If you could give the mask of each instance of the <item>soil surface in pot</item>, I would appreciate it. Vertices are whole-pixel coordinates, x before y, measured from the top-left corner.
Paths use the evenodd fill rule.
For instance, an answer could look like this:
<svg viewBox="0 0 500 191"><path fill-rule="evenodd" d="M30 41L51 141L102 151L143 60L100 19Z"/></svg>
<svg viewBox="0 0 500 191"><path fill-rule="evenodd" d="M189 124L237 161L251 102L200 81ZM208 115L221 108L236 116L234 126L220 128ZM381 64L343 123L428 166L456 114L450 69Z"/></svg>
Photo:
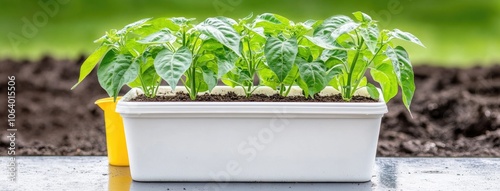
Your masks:
<svg viewBox="0 0 500 191"><path fill-rule="evenodd" d="M486 67L475 67L466 69L419 66L414 67L417 91L412 104L412 117L405 109L400 99L395 98L388 104L389 112L383 118L377 156L500 156L500 65ZM4 60L0 61L0 100L5 100L2 106L6 107L8 76L16 76L16 136L16 155L106 155L106 148L103 113L93 102L99 98L108 97L97 81L95 71L73 91L69 90L77 80L79 69L84 57L77 60L56 60L50 57L46 57L37 61L20 61ZM0 155L6 155L11 143L5 126L0 132ZM0 116L7 117L7 109L0 109ZM126 89L119 94L124 95Z"/></svg>
<svg viewBox="0 0 500 191"><path fill-rule="evenodd" d="M262 94L256 94L249 97L240 96L233 92L230 92L224 95L217 94L215 95L206 94L197 96L196 100L191 100L188 94L184 93L178 93L174 96L158 96L153 98L149 98L143 95L141 95L129 101L142 102L185 102L189 101L208 102L344 102L340 94L336 95L328 96L321 96L317 95L312 99L308 99L302 96L295 96L283 97L278 94L270 95L270 96ZM367 97L359 96L354 96L350 102L378 102L375 100Z"/></svg>

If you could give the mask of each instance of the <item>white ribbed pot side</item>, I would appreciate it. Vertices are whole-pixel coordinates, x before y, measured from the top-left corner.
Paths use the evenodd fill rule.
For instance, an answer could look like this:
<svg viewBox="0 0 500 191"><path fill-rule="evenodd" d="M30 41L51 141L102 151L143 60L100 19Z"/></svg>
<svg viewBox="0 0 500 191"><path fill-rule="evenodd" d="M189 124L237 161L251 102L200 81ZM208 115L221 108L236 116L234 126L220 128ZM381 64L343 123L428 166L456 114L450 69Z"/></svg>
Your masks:
<svg viewBox="0 0 500 191"><path fill-rule="evenodd" d="M202 181L297 182L365 182L371 179L376 152L381 119L387 108L384 100L374 103L308 103L286 102L129 102L130 99L142 93L140 89L132 89L119 102L116 110L123 117L132 179L139 181ZM241 94L243 90L227 87L216 87L211 93L224 93L234 91ZM270 88L262 87L256 93L274 94ZM169 87L161 87L158 94L172 94ZM336 93L334 89L328 88L322 94ZM295 87L291 95L300 94L301 90ZM184 91L179 86L176 91Z"/></svg>

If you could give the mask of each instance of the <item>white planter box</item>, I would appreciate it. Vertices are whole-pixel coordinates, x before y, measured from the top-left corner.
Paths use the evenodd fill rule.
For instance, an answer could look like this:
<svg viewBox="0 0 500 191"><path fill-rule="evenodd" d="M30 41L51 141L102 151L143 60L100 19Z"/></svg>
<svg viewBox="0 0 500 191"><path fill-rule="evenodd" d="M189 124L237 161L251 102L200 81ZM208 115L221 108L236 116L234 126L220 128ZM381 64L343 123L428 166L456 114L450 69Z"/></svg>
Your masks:
<svg viewBox="0 0 500 191"><path fill-rule="evenodd" d="M376 103L350 103L242 102L126 102L142 91L138 89L131 89L118 104L116 111L123 116L132 178L137 181L212 181L287 182L363 182L371 179L374 164L381 119L387 108L383 100ZM216 87L212 93L223 93L234 89L228 87ZM159 92L171 94L170 88L162 87ZM271 93L269 88L259 88L259 93ZM334 89L326 89L323 94L334 93ZM290 94L300 94L300 90L296 88ZM183 91L180 86L176 91ZM238 88L235 92L242 92Z"/></svg>

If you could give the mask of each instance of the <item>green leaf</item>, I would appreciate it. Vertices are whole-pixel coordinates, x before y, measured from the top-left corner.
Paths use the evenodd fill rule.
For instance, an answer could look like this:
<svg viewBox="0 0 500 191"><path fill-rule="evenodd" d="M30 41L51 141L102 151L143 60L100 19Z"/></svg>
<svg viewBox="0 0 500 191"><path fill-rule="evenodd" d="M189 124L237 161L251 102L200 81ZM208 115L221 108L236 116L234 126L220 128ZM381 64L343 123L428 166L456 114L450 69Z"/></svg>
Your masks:
<svg viewBox="0 0 500 191"><path fill-rule="evenodd" d="M286 27L290 26L291 21L288 19L280 15L271 13L263 13L265 14L258 15L254 20L253 24L253 28L257 28L260 27L264 28L264 32L267 34L276 34L282 32L286 29Z"/></svg>
<svg viewBox="0 0 500 191"><path fill-rule="evenodd" d="M343 84L345 80L343 80L347 78L347 77L346 73L342 73L333 77L328 83L331 86L335 89L341 92L342 93L344 93L342 89Z"/></svg>
<svg viewBox="0 0 500 191"><path fill-rule="evenodd" d="M320 62L313 62L309 63L303 63L299 65L299 70L300 76L304 81L307 85L308 89L308 93L312 98L317 93L324 89L326 86L325 74L325 70L322 65L324 65Z"/></svg>
<svg viewBox="0 0 500 191"><path fill-rule="evenodd" d="M203 92L209 90L207 83L206 84L204 76L205 77L203 69L201 67L197 67L195 71L195 78L193 79L189 77L190 76L186 76L186 84L192 84L192 80L194 80L195 84L196 84L196 88L195 92ZM189 85L188 87L190 87ZM193 91L192 89L191 91Z"/></svg>
<svg viewBox="0 0 500 191"><path fill-rule="evenodd" d="M278 25L290 26L290 20L280 15L271 13L264 13L257 16L256 17L254 23L257 23L266 22Z"/></svg>
<svg viewBox="0 0 500 191"><path fill-rule="evenodd" d="M302 89L304 96L304 97L308 98L310 96L308 88L308 84L299 76L296 81L298 86Z"/></svg>
<svg viewBox="0 0 500 191"><path fill-rule="evenodd" d="M138 76L139 67L138 63L133 59L131 55L116 54L114 51L109 51L103 59L99 67L97 72L98 76L98 80L102 88L105 89L109 96L116 98L120 89L126 84L133 81Z"/></svg>
<svg viewBox="0 0 500 191"><path fill-rule="evenodd" d="M243 81L240 75L242 74L242 72L239 68L235 68L234 71L227 72L222 78L221 76L221 81L226 85L232 87L241 86L242 84L241 82Z"/></svg>
<svg viewBox="0 0 500 191"><path fill-rule="evenodd" d="M154 61L154 65L156 70L162 79L164 79L171 87L174 91L178 82L182 76L190 66L192 62L192 55L190 51L187 47L184 46L179 48L175 53L167 49L165 49L158 53Z"/></svg>
<svg viewBox="0 0 500 191"><path fill-rule="evenodd" d="M365 22L371 22L372 20L372 18L368 15L362 12L358 11L359 12L354 12L353 14L358 21Z"/></svg>
<svg viewBox="0 0 500 191"><path fill-rule="evenodd" d="M209 91L211 91L217 84L217 76L214 71L210 69L207 67L202 67L203 75L203 79L204 81L207 85Z"/></svg>
<svg viewBox="0 0 500 191"><path fill-rule="evenodd" d="M105 54L109 51L109 47L107 46L101 46L91 54L84 62L81 66L80 69L80 73L78 82L70 89L72 89L76 88L91 72L95 67L101 60Z"/></svg>
<svg viewBox="0 0 500 191"><path fill-rule="evenodd" d="M374 100L378 100L379 98L379 92L377 88L372 84L371 83L367 83L366 88L371 98L376 99Z"/></svg>
<svg viewBox="0 0 500 191"><path fill-rule="evenodd" d="M325 80L328 82L334 78L334 77L343 73L343 68L345 67L341 64L338 64L332 67L327 71L326 72Z"/></svg>
<svg viewBox="0 0 500 191"><path fill-rule="evenodd" d="M281 83L285 85L293 85L298 77L299 77L299 69L297 64L293 64L292 68L289 73ZM305 62L304 60L303 62Z"/></svg>
<svg viewBox="0 0 500 191"><path fill-rule="evenodd" d="M144 38L136 42L143 44L155 44L174 43L176 39L176 36L172 34L172 32L167 28L165 28Z"/></svg>
<svg viewBox="0 0 500 191"><path fill-rule="evenodd" d="M169 18L165 20L167 21L163 23L168 27L166 28L168 28L173 31L178 31L184 26L188 26L190 23L191 22L195 20L195 18L188 18L190 19L183 17L172 17L174 18Z"/></svg>
<svg viewBox="0 0 500 191"><path fill-rule="evenodd" d="M332 49L341 48L337 43L330 38L329 37L315 36L317 37L304 36L306 39L310 41L314 44L322 48L327 49Z"/></svg>
<svg viewBox="0 0 500 191"><path fill-rule="evenodd" d="M322 62L326 62L329 60L334 59L340 61L341 63L345 63L347 60L347 51L345 50L340 49L336 49L330 50L327 49L323 51L320 57L320 60L324 61Z"/></svg>
<svg viewBox="0 0 500 191"><path fill-rule="evenodd" d="M363 26L359 28L359 32L365 43L372 54L375 54L376 52L378 42L379 34L379 30L376 24L372 23L374 24L370 24L367 26Z"/></svg>
<svg viewBox="0 0 500 191"><path fill-rule="evenodd" d="M414 80L414 76L413 69L406 51L404 48L399 46L394 49L388 45L386 52L387 57L390 59L393 65L394 71L398 80L398 83L402 91L402 99L405 106L410 112L410 107L411 101L413 97L415 89Z"/></svg>
<svg viewBox="0 0 500 191"><path fill-rule="evenodd" d="M239 24L234 20L234 19L226 17L220 16L216 17L214 17L226 23L231 26L235 26Z"/></svg>
<svg viewBox="0 0 500 191"><path fill-rule="evenodd" d="M419 45L423 47L425 47L421 41L416 37L412 34L408 32L404 32L398 29L394 29L393 31L390 31L388 35L389 35L390 39L395 38L411 42Z"/></svg>
<svg viewBox="0 0 500 191"><path fill-rule="evenodd" d="M305 60L306 61L312 62L313 58L310 46L300 45L298 45L298 51L297 58L299 57Z"/></svg>
<svg viewBox="0 0 500 191"><path fill-rule="evenodd" d="M156 85L160 79L161 78L157 75L152 60L151 63L140 66L142 79L138 77L133 81L127 84L130 88L141 87L143 84L147 87L142 87L145 88L152 87Z"/></svg>
<svg viewBox="0 0 500 191"><path fill-rule="evenodd" d="M332 31L331 36L331 38L335 41L342 35L350 32L354 30L360 26L360 24L359 23L351 22L347 22L340 26L336 29Z"/></svg>
<svg viewBox="0 0 500 191"><path fill-rule="evenodd" d="M217 77L220 78L227 73L232 70L235 66L235 56L231 56L230 54L228 55L217 55L217 67L218 65Z"/></svg>
<svg viewBox="0 0 500 191"><path fill-rule="evenodd" d="M132 30L134 30L143 26L146 22L150 20L152 18L145 18L127 25L123 28L118 31L117 34L124 34Z"/></svg>
<svg viewBox="0 0 500 191"><path fill-rule="evenodd" d="M371 68L370 73L374 81L378 82L380 84L382 91L384 99L386 103L390 101L396 95L398 91L398 80L394 71L393 67L391 63L380 63L382 64L378 64L375 68Z"/></svg>
<svg viewBox="0 0 500 191"><path fill-rule="evenodd" d="M245 17L241 19L239 19L240 23L247 23L253 16L253 12L251 13Z"/></svg>
<svg viewBox="0 0 500 191"><path fill-rule="evenodd" d="M264 30L265 29L261 27L253 28L249 28L245 26L248 30L254 34L255 34L259 37L260 37L262 38L258 38L261 42L265 42L265 38L266 38Z"/></svg>
<svg viewBox="0 0 500 191"><path fill-rule="evenodd" d="M277 76L279 81L282 82L291 70L298 52L298 47L296 38L294 37L284 41L278 38L273 37L269 37L266 42L264 50L267 63L269 67Z"/></svg>
<svg viewBox="0 0 500 191"><path fill-rule="evenodd" d="M273 89L274 90L278 89L277 88L280 84L280 82L277 76L268 66L262 65L258 73L259 79L260 79L260 83Z"/></svg>
<svg viewBox="0 0 500 191"><path fill-rule="evenodd" d="M240 35L236 32L232 26L218 18L207 18L204 22L197 25L196 27L201 33L206 35L216 40L225 46L233 51L239 56L241 56L240 49Z"/></svg>
<svg viewBox="0 0 500 191"><path fill-rule="evenodd" d="M333 16L323 21L322 24L317 27L314 31L314 36L327 37L329 38L331 35L333 31L337 30L342 26L351 23L355 23L349 17L345 16Z"/></svg>

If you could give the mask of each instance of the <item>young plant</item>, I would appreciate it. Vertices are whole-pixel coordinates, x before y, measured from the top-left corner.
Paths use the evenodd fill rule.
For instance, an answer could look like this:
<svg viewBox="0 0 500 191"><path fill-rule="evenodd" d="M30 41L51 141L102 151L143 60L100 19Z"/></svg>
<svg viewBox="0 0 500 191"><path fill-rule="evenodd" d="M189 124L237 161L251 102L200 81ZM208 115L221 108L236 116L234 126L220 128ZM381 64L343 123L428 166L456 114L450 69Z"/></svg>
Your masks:
<svg viewBox="0 0 500 191"><path fill-rule="evenodd" d="M134 81L139 75L139 71L143 72L147 72L149 77L147 82L141 81L148 84L159 85L159 79L153 76L154 71L148 70L151 63L144 57L150 54L152 49L145 45L135 42L143 36L156 32L161 23L161 19L143 19L130 24L119 30L114 29L109 31L102 37L95 41L100 44L96 51L91 54L84 62L81 67L79 81L71 88L73 89L84 80L97 65L100 62L97 73L99 82L102 88L107 92L110 97L116 98L120 89L125 85ZM154 95L151 91L144 91L150 96ZM150 86L143 86L143 89L148 89Z"/></svg>
<svg viewBox="0 0 500 191"><path fill-rule="evenodd" d="M180 18L173 18L171 22L173 26L171 27L177 39L176 44L167 44L164 49L157 54L154 61L154 65L160 76L175 90L177 84L181 79L191 99L195 100L199 92L207 91L211 91L217 84L218 79L234 67L234 59L240 55L239 47L240 37L228 22L230 18L209 18L197 25L192 25L188 19Z"/></svg>
<svg viewBox="0 0 500 191"><path fill-rule="evenodd" d="M337 16L331 17L323 21L314 31L314 40L318 46L322 46L324 50L321 55L321 59L325 64L329 71L327 77L330 85L341 92L343 99L347 101L351 100L355 91L365 86L373 99L378 99L379 93L373 84L367 82L365 72L369 69L373 79L380 84L385 102L387 102L397 94L399 85L402 91L402 96L403 102L407 109L410 110L410 104L415 90L413 69L406 50L400 46L394 47L391 41L394 39L400 39L415 43L419 45L424 46L418 38L411 34L397 29L379 31L377 24L370 16L361 12L354 12L355 21L345 16Z"/></svg>
<svg viewBox="0 0 500 191"><path fill-rule="evenodd" d="M112 97L116 98L120 89L125 85L132 87L141 87L146 97L155 97L163 78L174 91L181 78L190 96L194 100L199 92L212 90L220 77L233 68L235 59L239 54L239 45L240 37L227 22L229 18L210 18L195 26L191 23L195 19L177 18L159 18L157 19L144 19L130 24L119 30L111 30L95 42L102 43L97 50L88 57L81 67L79 81L72 87L74 88L100 63L98 69L98 79L101 86Z"/></svg>
<svg viewBox="0 0 500 191"><path fill-rule="evenodd" d="M247 97L251 96L251 94L260 86L255 86L254 83L255 76L258 74L259 70L265 61L263 46L266 42L266 38L264 34L264 29L261 27L255 27L253 23L249 20L254 16L251 14L246 17L242 19L240 19L238 23L235 22L230 24L234 27L241 37L241 55L236 61L235 68L222 77L222 81L227 85L233 87L238 86L242 87Z"/></svg>
<svg viewBox="0 0 500 191"><path fill-rule="evenodd" d="M90 55L81 67L79 80L74 88L100 63L97 71L99 82L109 95L116 98L120 89L125 85L132 87L141 87L146 97L155 97L163 78L174 91L180 80L185 87L191 99L195 100L199 92L211 91L219 80L232 87L242 86L247 98L262 84L278 91L281 96L287 96L294 85L298 85L303 91L304 96L312 98L328 85L340 91L344 100L350 101L359 88L366 88L372 98L378 99L380 95L375 85L368 82L365 74L368 70L372 78L380 85L383 98L387 102L398 93L401 88L403 102L408 110L415 90L412 66L406 51L402 46L393 46L392 39L401 39L424 46L414 35L397 29L391 30L379 30L376 22L369 16L361 12L354 12L355 21L346 16L334 16L322 21L309 20L302 23L296 23L280 15L269 13L258 15L251 22L252 14L237 21L224 17L209 18L198 24L194 24L194 19L172 18L144 19L130 24L119 30L110 30L101 38L97 40L100 44L96 51ZM261 83L255 87L253 79L257 76Z"/></svg>

